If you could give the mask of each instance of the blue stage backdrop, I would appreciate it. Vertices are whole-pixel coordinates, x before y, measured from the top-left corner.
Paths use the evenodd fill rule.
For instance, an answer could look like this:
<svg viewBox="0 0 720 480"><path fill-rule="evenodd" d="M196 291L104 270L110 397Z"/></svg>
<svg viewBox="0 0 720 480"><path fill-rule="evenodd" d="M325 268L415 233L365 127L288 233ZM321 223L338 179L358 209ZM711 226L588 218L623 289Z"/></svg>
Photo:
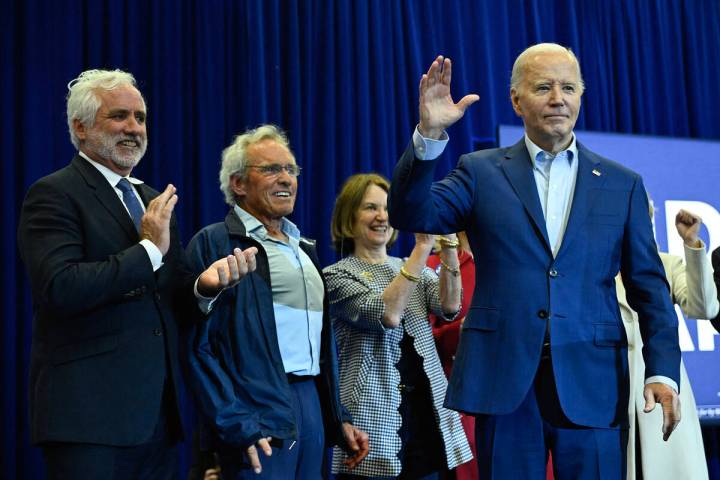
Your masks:
<svg viewBox="0 0 720 480"><path fill-rule="evenodd" d="M27 377L32 317L27 282L14 245L18 214L25 190L33 181L67 164L74 153L67 135L64 98L67 83L88 68L120 68L133 72L148 103L149 148L135 175L159 189L172 181L180 196L177 212L184 241L205 224L222 220L226 210L216 181L221 151L238 132L268 121L286 128L302 170L295 219L306 236L318 238L321 260L327 265L337 258L329 247L328 225L335 196L343 180L352 173L374 171L387 175L407 144L417 119L417 87L420 76L439 52L454 59L453 94L478 93L481 99L450 132L451 141L437 171L449 171L459 155L494 137L498 124L518 124L508 100L509 75L514 57L530 44L548 40L570 46L580 58L587 87L578 126L588 130L720 140L720 2L716 0L443 0L121 0L32 0L4 2L0 23L0 143L3 220L0 250L7 261L2 271L2 362L0 366L0 478L45 478L38 449L29 446ZM716 431L704 431L712 471L717 473L719 443ZM184 395L183 407L189 431L193 426L192 401ZM406 235L394 252L407 255L411 247ZM182 445L181 472L188 468L188 443Z"/></svg>
<svg viewBox="0 0 720 480"><path fill-rule="evenodd" d="M699 214L703 219L704 224L701 235L710 252L720 246L720 190L716 187L720 176L720 162L710 159L720 159L720 142L582 131L576 131L577 139L593 151L618 162L641 174L648 192L654 201L656 237L660 250L683 257L684 253L682 241L677 232L674 221L676 213L683 208ZM704 424L720 424L720 379L717 368L720 363L720 336L707 319L693 319L685 317L677 306L680 346L696 400L699 417ZM510 146L523 137L523 127L511 126L500 126L498 132L499 146Z"/></svg>

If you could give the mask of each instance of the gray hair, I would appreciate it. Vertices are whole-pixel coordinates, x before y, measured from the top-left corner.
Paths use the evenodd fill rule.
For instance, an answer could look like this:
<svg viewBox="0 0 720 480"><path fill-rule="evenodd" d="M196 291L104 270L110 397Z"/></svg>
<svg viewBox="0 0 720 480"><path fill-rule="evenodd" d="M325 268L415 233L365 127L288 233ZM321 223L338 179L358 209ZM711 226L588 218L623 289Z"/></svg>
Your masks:
<svg viewBox="0 0 720 480"><path fill-rule="evenodd" d="M571 49L555 43L540 43L529 47L522 52L515 60L512 70L510 86L511 90L517 91L524 78L525 68L528 61L532 56L545 53L557 53L566 54L571 61L576 65L579 82L580 94L584 92L585 87L580 68L579 61Z"/></svg>
<svg viewBox="0 0 720 480"><path fill-rule="evenodd" d="M113 90L122 85L128 85L137 88L135 79L132 74L119 70L105 70L93 69L82 72L79 76L68 83L67 108L67 119L71 142L79 150L79 140L73 127L73 123L75 119L79 120L85 127L90 128L94 126L96 114L101 105L101 101L96 92L98 89Z"/></svg>
<svg viewBox="0 0 720 480"><path fill-rule="evenodd" d="M219 174L220 188L224 195L226 203L232 206L236 205L236 197L231 185L231 180L233 176L245 177L247 169L247 151L248 147L261 141L266 140L272 140L287 148L293 158L295 157L289 147L289 142L285 132L275 125L266 124L253 129L248 130L242 134L236 136L232 144L223 150L221 169Z"/></svg>

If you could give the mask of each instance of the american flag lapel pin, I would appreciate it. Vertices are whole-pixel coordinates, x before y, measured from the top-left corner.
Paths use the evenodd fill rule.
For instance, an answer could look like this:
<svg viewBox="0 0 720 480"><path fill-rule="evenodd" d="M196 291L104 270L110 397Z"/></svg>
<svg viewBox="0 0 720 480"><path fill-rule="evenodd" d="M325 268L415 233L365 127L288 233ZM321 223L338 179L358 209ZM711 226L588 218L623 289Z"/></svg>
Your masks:
<svg viewBox="0 0 720 480"><path fill-rule="evenodd" d="M592 172L593 175L598 176L598 177L602 175L602 173L597 169L593 169Z"/></svg>

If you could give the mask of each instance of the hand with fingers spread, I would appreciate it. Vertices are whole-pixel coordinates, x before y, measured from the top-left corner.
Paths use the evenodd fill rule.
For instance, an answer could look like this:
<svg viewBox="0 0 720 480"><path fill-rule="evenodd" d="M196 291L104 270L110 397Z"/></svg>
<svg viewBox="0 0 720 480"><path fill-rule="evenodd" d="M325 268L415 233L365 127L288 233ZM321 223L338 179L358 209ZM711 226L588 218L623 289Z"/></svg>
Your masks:
<svg viewBox="0 0 720 480"><path fill-rule="evenodd" d="M369 453L369 437L367 433L358 429L348 422L343 422L343 433L347 444L354 454L344 460L344 464L351 470L355 468Z"/></svg>
<svg viewBox="0 0 720 480"><path fill-rule="evenodd" d="M199 277L197 287L200 294L206 297L213 297L225 289L233 287L247 274L254 271L256 267L256 260L257 248L250 247L243 251L238 248L234 249L233 254L212 263Z"/></svg>
<svg viewBox="0 0 720 480"><path fill-rule="evenodd" d="M699 231L702 224L702 219L697 215L682 208L677 214L675 220L676 229L686 245L695 248L699 248L701 244L698 238Z"/></svg>
<svg viewBox="0 0 720 480"><path fill-rule="evenodd" d="M178 200L176 193L176 188L170 183L164 191L147 205L146 211L141 220L141 230L140 237L151 241L156 245L163 255L167 253L170 243L170 222L174 208Z"/></svg>
<svg viewBox="0 0 720 480"><path fill-rule="evenodd" d="M661 404L663 415L663 423L662 427L663 439L666 442L681 420L681 407L679 397L676 391L668 385L663 383L648 383L645 387L643 392L646 404L645 405L644 412L648 413L654 410L657 403Z"/></svg>
<svg viewBox="0 0 720 480"><path fill-rule="evenodd" d="M450 90L452 71L451 59L438 56L421 79L419 86L419 109L420 117L419 128L420 134L428 138L439 139L444 130L459 120L464 114L466 109L473 103L479 100L479 96L475 94L466 95L457 104L453 101Z"/></svg>
<svg viewBox="0 0 720 480"><path fill-rule="evenodd" d="M246 451L249 460L254 472L258 474L262 472L262 466L258 449L263 452L266 457L270 457L272 454L272 449L270 445L272 438L270 437L266 437L258 440L255 445L248 447Z"/></svg>

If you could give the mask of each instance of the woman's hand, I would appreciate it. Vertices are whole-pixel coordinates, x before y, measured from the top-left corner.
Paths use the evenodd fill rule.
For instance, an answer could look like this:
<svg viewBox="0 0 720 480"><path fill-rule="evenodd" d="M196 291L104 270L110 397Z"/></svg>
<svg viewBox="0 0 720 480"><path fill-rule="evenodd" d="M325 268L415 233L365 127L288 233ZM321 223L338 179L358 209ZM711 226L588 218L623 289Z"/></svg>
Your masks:
<svg viewBox="0 0 720 480"><path fill-rule="evenodd" d="M435 235L429 234L419 233L415 233L416 248L419 247L425 249L429 253L432 249L434 245L435 239Z"/></svg>

